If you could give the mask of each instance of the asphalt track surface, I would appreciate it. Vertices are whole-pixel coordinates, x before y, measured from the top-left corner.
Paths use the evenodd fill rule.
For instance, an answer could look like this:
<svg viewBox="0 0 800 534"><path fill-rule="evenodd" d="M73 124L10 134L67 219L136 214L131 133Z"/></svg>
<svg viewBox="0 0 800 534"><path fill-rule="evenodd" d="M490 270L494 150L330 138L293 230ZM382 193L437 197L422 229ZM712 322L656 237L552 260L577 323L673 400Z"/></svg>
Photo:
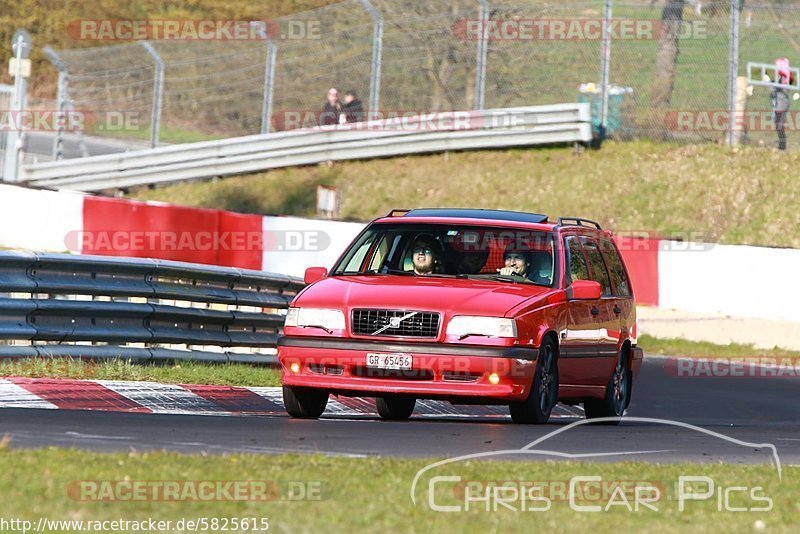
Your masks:
<svg viewBox="0 0 800 534"><path fill-rule="evenodd" d="M352 416L328 415L319 420L294 420L283 414L235 417L7 408L0 409L0 432L9 436L11 448L62 446L101 451L166 450L194 453L311 453L352 456L384 455L414 457L448 457L478 453L516 450L553 433L525 454L497 453L498 458L541 459L565 458L598 461L630 460L660 462L775 463L776 454L783 466L800 464L800 377L792 376L696 378L674 375L674 360L647 357L626 415L630 419L617 426L584 425L577 409L541 426L513 425L507 417L416 417L404 422L386 422L373 415ZM643 421L638 418L666 419L674 423ZM760 447L753 444L772 444L776 448Z"/></svg>

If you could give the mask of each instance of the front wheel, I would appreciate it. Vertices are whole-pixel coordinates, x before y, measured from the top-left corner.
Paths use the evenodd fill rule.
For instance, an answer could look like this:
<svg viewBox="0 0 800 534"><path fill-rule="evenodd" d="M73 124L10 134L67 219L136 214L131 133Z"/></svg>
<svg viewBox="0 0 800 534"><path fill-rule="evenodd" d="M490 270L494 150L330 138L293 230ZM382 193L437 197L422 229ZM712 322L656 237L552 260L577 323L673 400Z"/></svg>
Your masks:
<svg viewBox="0 0 800 534"><path fill-rule="evenodd" d="M584 402L585 413L587 419L592 419L608 417L622 417L626 408L630 401L632 374L626 356L627 352L623 349L618 356L614 371L607 385L604 399L591 399ZM616 425L620 424L620 419L602 422L603 424Z"/></svg>
<svg viewBox="0 0 800 534"><path fill-rule="evenodd" d="M416 402L416 398L400 397L382 397L375 400L379 415L384 419L389 420L407 420L413 412Z"/></svg>
<svg viewBox="0 0 800 534"><path fill-rule="evenodd" d="M550 415L558 400L559 379L556 344L548 337L542 344L539 350L539 355L531 388L526 401L511 403L509 407L512 421L519 424L545 424L549 419Z"/></svg>
<svg viewBox="0 0 800 534"><path fill-rule="evenodd" d="M328 403L329 395L327 391L314 389L283 386L283 399L286 410L290 416L294 418L311 419L318 418L324 411Z"/></svg>

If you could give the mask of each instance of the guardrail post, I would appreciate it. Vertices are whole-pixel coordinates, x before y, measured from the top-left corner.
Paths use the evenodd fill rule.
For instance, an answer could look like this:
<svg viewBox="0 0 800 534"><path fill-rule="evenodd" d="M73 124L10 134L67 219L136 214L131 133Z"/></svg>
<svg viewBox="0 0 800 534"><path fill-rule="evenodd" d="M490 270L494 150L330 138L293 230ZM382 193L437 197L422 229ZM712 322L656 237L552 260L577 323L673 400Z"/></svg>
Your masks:
<svg viewBox="0 0 800 534"><path fill-rule="evenodd" d="M48 59L58 71L57 106L58 111L63 120L57 120L57 130L53 145L52 155L54 160L58 160L63 159L64 129L67 122L74 126L73 133L78 134L78 142L82 157L88 157L89 153L88 148L83 137L83 133L77 128L77 123L70 118L66 117L66 113L75 111L74 110L69 92L69 73L67 65L60 58L54 50L48 46L43 49L45 55Z"/></svg>
<svg viewBox="0 0 800 534"><path fill-rule="evenodd" d="M148 41L140 41L140 43L155 61L154 89L151 122L151 147L155 148L158 143L160 132L160 119L162 107L164 78L164 63L155 49Z"/></svg>
<svg viewBox="0 0 800 534"><path fill-rule="evenodd" d="M384 27L384 23L383 18L379 11L375 8L369 0L361 0L362 4L374 21L370 87L369 113L368 117L374 116L379 109L380 88L382 61L382 46Z"/></svg>
<svg viewBox="0 0 800 534"><path fill-rule="evenodd" d="M611 43L610 28L612 16L612 0L605 0L604 13L602 29L601 75L601 87L602 103L599 133L601 143L606 137L609 101L609 96L611 52Z"/></svg>
<svg viewBox="0 0 800 534"><path fill-rule="evenodd" d="M483 110L485 105L485 88L486 72L488 49L488 25L490 12L488 0L477 0L480 5L479 17L480 21L480 36L477 41L476 73L475 84L475 97L474 110Z"/></svg>

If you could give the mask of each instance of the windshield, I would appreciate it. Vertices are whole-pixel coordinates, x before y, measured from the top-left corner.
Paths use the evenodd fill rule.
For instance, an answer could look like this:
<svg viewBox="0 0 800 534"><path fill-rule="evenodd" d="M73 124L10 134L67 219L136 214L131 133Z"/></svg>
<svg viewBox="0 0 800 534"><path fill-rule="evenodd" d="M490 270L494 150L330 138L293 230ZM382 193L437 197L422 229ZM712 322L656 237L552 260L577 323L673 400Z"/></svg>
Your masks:
<svg viewBox="0 0 800 534"><path fill-rule="evenodd" d="M555 243L552 232L459 225L395 224L373 224L351 245L333 271L333 275L390 275L474 278L510 282L533 283L538 285L553 286L555 271Z"/></svg>

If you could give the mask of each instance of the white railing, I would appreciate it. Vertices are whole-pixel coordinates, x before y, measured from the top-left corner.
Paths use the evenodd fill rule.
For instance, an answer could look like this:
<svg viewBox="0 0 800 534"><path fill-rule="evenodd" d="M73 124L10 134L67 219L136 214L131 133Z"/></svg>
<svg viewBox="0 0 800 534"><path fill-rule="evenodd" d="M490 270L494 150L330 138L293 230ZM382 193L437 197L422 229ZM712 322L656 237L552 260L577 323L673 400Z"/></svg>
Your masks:
<svg viewBox="0 0 800 534"><path fill-rule="evenodd" d="M165 147L70 160L39 163L23 168L23 178L28 184L48 188L96 191L262 171L273 168L311 164L332 160L364 159L417 153L562 143L588 143L592 138L589 104L575 104L511 108L466 112L444 112L412 117L369 121L351 124L305 129Z"/></svg>

